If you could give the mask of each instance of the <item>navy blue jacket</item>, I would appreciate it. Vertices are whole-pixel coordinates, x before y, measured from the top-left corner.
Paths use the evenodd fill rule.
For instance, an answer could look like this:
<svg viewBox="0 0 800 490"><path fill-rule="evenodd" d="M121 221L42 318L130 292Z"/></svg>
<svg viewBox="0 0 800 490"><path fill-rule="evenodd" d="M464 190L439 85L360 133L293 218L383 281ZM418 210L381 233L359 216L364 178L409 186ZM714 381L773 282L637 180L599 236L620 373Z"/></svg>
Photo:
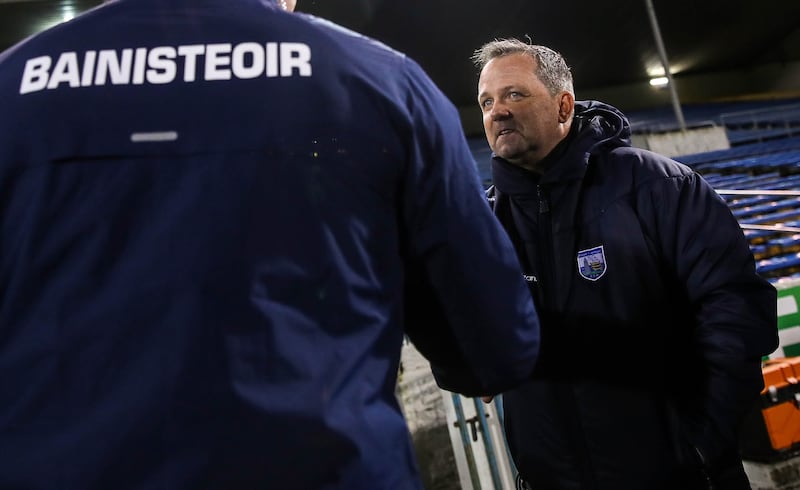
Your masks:
<svg viewBox="0 0 800 490"><path fill-rule="evenodd" d="M629 146L630 128L624 115L610 105L578 101L572 131L544 162L546 170L541 177L496 157L492 161L493 188L488 189L495 211L515 243L542 321L542 350L534 381L504 395L508 440L518 468L535 489L684 489L703 484L706 472L723 489L746 488L738 451L738 424L763 387L759 360L777 347L776 290L756 274L754 261L745 238L723 199L692 169L657 154Z"/></svg>
<svg viewBox="0 0 800 490"><path fill-rule="evenodd" d="M284 13L270 0L118 0L28 39L0 56L0 489L420 489L415 458L394 390L404 330L432 362L443 387L470 395L491 394L510 388L530 374L538 351L538 321L510 240L488 208L455 108L412 60L376 42L308 15Z"/></svg>

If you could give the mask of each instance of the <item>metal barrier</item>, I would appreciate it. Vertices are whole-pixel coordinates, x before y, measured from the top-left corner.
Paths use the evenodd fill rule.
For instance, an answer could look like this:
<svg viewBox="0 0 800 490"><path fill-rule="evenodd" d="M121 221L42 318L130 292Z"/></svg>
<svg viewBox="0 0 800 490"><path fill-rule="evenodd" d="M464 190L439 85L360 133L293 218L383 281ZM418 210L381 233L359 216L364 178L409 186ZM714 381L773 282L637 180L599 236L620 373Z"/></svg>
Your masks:
<svg viewBox="0 0 800 490"><path fill-rule="evenodd" d="M447 422L462 490L514 490L516 470L512 462L503 430L503 420L502 397L497 397L491 404L485 404L478 398L469 398L442 390L447 417Z"/></svg>

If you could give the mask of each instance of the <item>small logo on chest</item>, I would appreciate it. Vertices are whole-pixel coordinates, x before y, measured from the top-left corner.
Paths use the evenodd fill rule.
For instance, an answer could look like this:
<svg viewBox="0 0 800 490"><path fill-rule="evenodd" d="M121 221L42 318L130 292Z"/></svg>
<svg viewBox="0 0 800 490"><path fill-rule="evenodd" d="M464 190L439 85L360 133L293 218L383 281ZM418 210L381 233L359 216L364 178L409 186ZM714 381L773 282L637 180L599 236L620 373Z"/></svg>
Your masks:
<svg viewBox="0 0 800 490"><path fill-rule="evenodd" d="M577 263L578 271L583 278L592 281L596 281L603 276L607 268L607 264L603 246L596 247L579 251L577 255Z"/></svg>

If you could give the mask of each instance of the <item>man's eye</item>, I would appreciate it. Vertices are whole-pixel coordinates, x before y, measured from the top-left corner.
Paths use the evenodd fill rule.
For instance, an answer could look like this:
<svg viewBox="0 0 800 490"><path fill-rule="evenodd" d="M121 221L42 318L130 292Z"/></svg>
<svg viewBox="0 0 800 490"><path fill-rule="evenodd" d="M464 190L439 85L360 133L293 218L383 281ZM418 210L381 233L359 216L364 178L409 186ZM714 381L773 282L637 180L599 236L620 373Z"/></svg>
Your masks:
<svg viewBox="0 0 800 490"><path fill-rule="evenodd" d="M517 92L510 92L509 94L509 98L513 100L517 100L517 99L521 98L521 93Z"/></svg>
<svg viewBox="0 0 800 490"><path fill-rule="evenodd" d="M481 102L481 107L485 109L491 107L493 100L491 99L485 99L485 100Z"/></svg>

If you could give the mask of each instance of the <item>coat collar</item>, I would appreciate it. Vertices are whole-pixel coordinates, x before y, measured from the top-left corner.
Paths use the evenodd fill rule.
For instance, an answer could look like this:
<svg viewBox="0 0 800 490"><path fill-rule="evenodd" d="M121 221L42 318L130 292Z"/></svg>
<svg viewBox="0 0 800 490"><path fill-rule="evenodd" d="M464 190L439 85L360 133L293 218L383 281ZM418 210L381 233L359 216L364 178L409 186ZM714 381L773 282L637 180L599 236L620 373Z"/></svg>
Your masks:
<svg viewBox="0 0 800 490"><path fill-rule="evenodd" d="M492 180L498 191L511 195L524 195L535 194L538 185L547 185L582 179L585 174L592 154L603 148L621 146L630 146L630 126L626 117L614 107L597 101L577 101L575 108L575 115L570 132L545 159L545 173L541 176L510 163L492 153Z"/></svg>

